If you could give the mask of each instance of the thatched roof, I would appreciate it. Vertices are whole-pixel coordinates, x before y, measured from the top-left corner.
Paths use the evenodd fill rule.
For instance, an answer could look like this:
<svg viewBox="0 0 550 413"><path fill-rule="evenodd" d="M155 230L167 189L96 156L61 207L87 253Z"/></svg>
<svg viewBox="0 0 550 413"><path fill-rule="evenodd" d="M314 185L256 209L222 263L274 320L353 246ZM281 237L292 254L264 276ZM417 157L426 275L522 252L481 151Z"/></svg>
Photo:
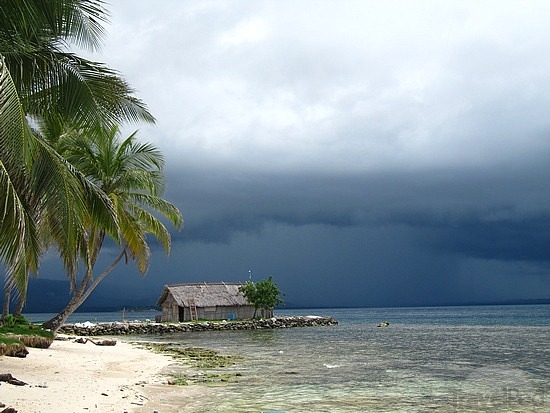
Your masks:
<svg viewBox="0 0 550 413"><path fill-rule="evenodd" d="M243 284L235 283L201 283L181 284L169 285L165 286L161 296L157 304L160 308L170 293L179 306L184 307L189 307L189 300L194 299L196 307L225 306L240 306L251 305L241 292L237 289Z"/></svg>

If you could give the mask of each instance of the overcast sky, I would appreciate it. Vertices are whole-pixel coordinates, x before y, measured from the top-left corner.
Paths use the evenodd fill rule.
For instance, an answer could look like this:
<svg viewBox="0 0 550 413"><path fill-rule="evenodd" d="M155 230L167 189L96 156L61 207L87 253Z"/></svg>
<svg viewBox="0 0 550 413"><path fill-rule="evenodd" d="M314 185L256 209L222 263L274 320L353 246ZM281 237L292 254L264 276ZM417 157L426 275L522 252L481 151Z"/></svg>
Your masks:
<svg viewBox="0 0 550 413"><path fill-rule="evenodd" d="M168 186L166 197L182 210L186 228L173 234L173 251L168 259L156 247L150 271L143 281L132 264L118 269L104 287L113 289L125 283L124 295L159 297L164 284L201 281L245 281L251 271L255 281L271 275L285 293L287 303L308 306L368 306L442 304L550 297L550 1L261 1L113 0L109 6L111 22L103 51L93 57L120 71L157 118L156 126L132 125L127 132L140 129L139 137L156 145L166 154ZM49 262L40 275L48 279Z"/></svg>

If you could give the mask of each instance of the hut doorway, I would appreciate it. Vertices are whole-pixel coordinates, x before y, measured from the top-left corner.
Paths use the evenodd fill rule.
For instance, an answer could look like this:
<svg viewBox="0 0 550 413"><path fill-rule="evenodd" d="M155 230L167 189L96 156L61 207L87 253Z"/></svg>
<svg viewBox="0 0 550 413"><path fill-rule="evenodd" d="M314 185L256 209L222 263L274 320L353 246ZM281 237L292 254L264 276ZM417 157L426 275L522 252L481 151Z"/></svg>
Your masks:
<svg viewBox="0 0 550 413"><path fill-rule="evenodd" d="M179 313L178 316L178 321L181 322L185 321L184 314L184 307L180 306L178 306Z"/></svg>

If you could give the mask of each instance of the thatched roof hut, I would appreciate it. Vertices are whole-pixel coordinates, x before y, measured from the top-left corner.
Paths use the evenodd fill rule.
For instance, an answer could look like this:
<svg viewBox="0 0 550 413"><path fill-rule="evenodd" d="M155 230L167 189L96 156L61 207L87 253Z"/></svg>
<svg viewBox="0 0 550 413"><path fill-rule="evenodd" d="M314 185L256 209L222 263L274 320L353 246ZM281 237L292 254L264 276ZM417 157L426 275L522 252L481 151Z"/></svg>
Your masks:
<svg viewBox="0 0 550 413"><path fill-rule="evenodd" d="M157 305L163 309L159 321L166 322L188 321L199 319L213 320L228 319L241 319L252 318L254 314L254 308L239 290L240 283L194 283L169 285L165 286Z"/></svg>

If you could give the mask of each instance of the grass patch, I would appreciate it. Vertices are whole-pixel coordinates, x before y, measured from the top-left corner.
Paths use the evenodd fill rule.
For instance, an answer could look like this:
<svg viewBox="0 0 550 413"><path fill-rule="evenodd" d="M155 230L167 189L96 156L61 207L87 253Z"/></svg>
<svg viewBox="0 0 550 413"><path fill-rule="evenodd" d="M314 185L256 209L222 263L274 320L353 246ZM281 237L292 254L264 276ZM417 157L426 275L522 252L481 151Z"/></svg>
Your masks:
<svg viewBox="0 0 550 413"><path fill-rule="evenodd" d="M40 348L49 348L55 337L51 331L40 328L40 326L29 323L23 316L14 316L10 315L5 318L0 326L0 342L7 344L11 344L15 340L29 347Z"/></svg>
<svg viewBox="0 0 550 413"><path fill-rule="evenodd" d="M0 345L3 344L7 345L16 344L24 344L18 339L13 337L7 336L1 336L0 334Z"/></svg>

